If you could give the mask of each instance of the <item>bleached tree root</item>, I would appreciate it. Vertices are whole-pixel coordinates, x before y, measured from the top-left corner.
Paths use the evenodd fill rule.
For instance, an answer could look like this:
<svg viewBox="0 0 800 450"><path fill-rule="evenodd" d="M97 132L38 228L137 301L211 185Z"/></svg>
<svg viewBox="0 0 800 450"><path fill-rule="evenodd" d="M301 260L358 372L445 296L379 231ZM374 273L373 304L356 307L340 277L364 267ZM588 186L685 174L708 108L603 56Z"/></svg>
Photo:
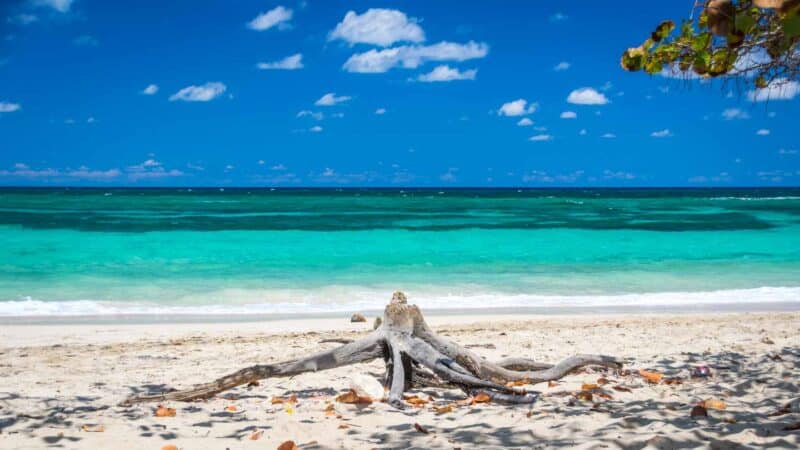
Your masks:
<svg viewBox="0 0 800 450"><path fill-rule="evenodd" d="M385 384L389 390L388 403L399 408L404 407L403 394L414 387L459 388L468 394L485 393L495 401L507 403L533 403L537 396L520 388L509 386L514 382L533 384L559 379L576 370L589 365L616 368L621 367L621 362L613 357L598 355L579 355L568 358L554 365L537 362L526 358L508 358L492 363L466 348L440 337L430 329L417 306L408 304L403 293L397 291L385 310L381 325L364 338L303 358L271 364L260 364L242 369L208 383L197 385L189 389L131 396L120 403L125 406L146 402L169 401L192 401L210 398L224 391L262 379L291 376L365 362L380 358L385 360L387 368Z"/></svg>

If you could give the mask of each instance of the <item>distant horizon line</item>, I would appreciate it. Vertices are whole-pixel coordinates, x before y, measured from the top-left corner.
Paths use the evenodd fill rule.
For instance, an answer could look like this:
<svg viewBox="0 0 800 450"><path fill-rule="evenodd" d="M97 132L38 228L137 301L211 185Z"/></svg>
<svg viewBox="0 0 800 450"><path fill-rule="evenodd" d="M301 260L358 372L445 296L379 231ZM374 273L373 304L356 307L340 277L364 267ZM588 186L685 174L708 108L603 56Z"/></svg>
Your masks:
<svg viewBox="0 0 800 450"><path fill-rule="evenodd" d="M386 186L382 185L370 186L361 185L335 186L258 186L238 185L224 186L194 185L172 186L132 186L116 185L112 186L90 185L60 185L56 186L30 185L0 185L0 189L138 189L142 190L153 189L197 189L220 190L230 189L289 190L361 190L365 189L386 190L519 190L559 190L590 189L613 189L630 190L653 189L683 189L687 190L696 189L800 189L800 185L779 186L769 185L703 186L676 186L672 185L644 186L615 186L611 185L597 186L580 185L570 186L471 186L467 185L461 186Z"/></svg>

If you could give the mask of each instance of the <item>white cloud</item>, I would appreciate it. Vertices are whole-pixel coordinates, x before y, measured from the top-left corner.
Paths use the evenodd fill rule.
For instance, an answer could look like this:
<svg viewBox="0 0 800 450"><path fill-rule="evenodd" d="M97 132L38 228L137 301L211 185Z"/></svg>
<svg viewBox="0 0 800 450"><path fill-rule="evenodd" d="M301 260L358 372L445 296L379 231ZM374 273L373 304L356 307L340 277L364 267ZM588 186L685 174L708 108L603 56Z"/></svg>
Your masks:
<svg viewBox="0 0 800 450"><path fill-rule="evenodd" d="M606 133L601 136L601 137L607 139L613 139L617 137L614 133Z"/></svg>
<svg viewBox="0 0 800 450"><path fill-rule="evenodd" d="M538 103L532 103L528 104L527 100L523 99L519 99L502 104L498 111L498 115L512 117L526 115L535 112L538 107Z"/></svg>
<svg viewBox="0 0 800 450"><path fill-rule="evenodd" d="M588 131L586 129L582 129L579 131L579 135L583 136L587 135Z"/></svg>
<svg viewBox="0 0 800 450"><path fill-rule="evenodd" d="M446 172L440 175L439 178L441 181L448 182L448 183L457 181L457 173L459 169L457 168L449 168Z"/></svg>
<svg viewBox="0 0 800 450"><path fill-rule="evenodd" d="M142 92L142 94L147 95L153 95L157 93L159 89L158 85L153 84L149 84Z"/></svg>
<svg viewBox="0 0 800 450"><path fill-rule="evenodd" d="M428 73L419 75L417 80L423 82L444 82L458 80L474 80L478 71L475 69L460 71L456 68L452 68L447 65L439 65L430 72Z"/></svg>
<svg viewBox="0 0 800 450"><path fill-rule="evenodd" d="M532 120L526 117L520 119L517 123L518 126L522 126L525 127L533 125L534 123Z"/></svg>
<svg viewBox="0 0 800 450"><path fill-rule="evenodd" d="M303 68L304 66L302 62L302 54L298 53L287 57L286 57L278 61L270 62L261 62L257 64L257 67L262 70L295 70Z"/></svg>
<svg viewBox="0 0 800 450"><path fill-rule="evenodd" d="M348 11L342 21L338 23L329 36L329 40L341 39L352 45L361 43L386 47L397 42L410 42L417 43L425 41L425 35L416 18L409 18L401 11L390 9L372 8L360 15L353 11Z"/></svg>
<svg viewBox="0 0 800 450"><path fill-rule="evenodd" d="M156 179L170 177L177 177L185 175L182 171L176 169L168 170L164 168L161 162L153 159L147 159L141 163L127 167L126 171L128 178L134 181L145 179Z"/></svg>
<svg viewBox="0 0 800 450"><path fill-rule="evenodd" d="M13 103L4 101L0 101L0 113L6 113L13 112L17 111L21 109L21 105L17 103Z"/></svg>
<svg viewBox="0 0 800 450"><path fill-rule="evenodd" d="M106 180L116 178L120 176L122 172L118 169L100 170L92 170L85 166L82 166L77 169L65 171L64 175L70 178L90 180Z"/></svg>
<svg viewBox="0 0 800 450"><path fill-rule="evenodd" d="M277 171L286 171L287 169L288 168L284 165L282 164L278 164L271 167L270 170Z"/></svg>
<svg viewBox="0 0 800 450"><path fill-rule="evenodd" d="M529 138L530 141L538 142L549 141L553 140L555 138L551 135L547 134L538 134L540 135L535 135Z"/></svg>
<svg viewBox="0 0 800 450"><path fill-rule="evenodd" d="M298 112L296 116L297 118L301 118L307 116L311 117L316 120L323 120L324 116L325 115L321 112L316 112L308 110L303 110L299 112Z"/></svg>
<svg viewBox="0 0 800 450"><path fill-rule="evenodd" d="M722 117L726 120L743 119L749 119L750 117L749 113L739 108L727 108L721 113Z"/></svg>
<svg viewBox="0 0 800 450"><path fill-rule="evenodd" d="M315 106L333 106L340 103L350 100L352 98L349 96L336 96L335 93L327 93L315 102Z"/></svg>
<svg viewBox="0 0 800 450"><path fill-rule="evenodd" d="M550 22L560 22L564 21L568 19L568 16L565 14L560 12L556 12L549 17Z"/></svg>
<svg viewBox="0 0 800 450"><path fill-rule="evenodd" d="M563 61L554 66L553 70L556 71L563 71L568 69L572 66L569 62Z"/></svg>
<svg viewBox="0 0 800 450"><path fill-rule="evenodd" d="M794 81L790 81L786 79L776 79L767 87L749 91L747 92L748 98L751 102L759 102L775 100L793 100L800 92L800 82Z"/></svg>
<svg viewBox="0 0 800 450"><path fill-rule="evenodd" d="M69 11L74 0L35 0L35 4L42 6L46 6L54 9L60 12L64 13Z"/></svg>
<svg viewBox="0 0 800 450"><path fill-rule="evenodd" d="M386 109L384 108L377 108L374 113L377 115L384 115L386 113Z"/></svg>
<svg viewBox="0 0 800 450"><path fill-rule="evenodd" d="M172 101L206 102L212 100L225 92L226 87L223 83L217 82L209 82L201 86L192 85L184 88L172 95L168 100Z"/></svg>
<svg viewBox="0 0 800 450"><path fill-rule="evenodd" d="M321 176L326 177L332 177L336 176L336 172L334 169L326 167L322 173Z"/></svg>
<svg viewBox="0 0 800 450"><path fill-rule="evenodd" d="M671 131L668 129L662 129L664 130L655 131L650 134L651 137L660 138L671 137L672 135Z"/></svg>
<svg viewBox="0 0 800 450"><path fill-rule="evenodd" d="M317 125L310 128L309 127L309 131L314 133L318 133L323 131L323 129L321 126Z"/></svg>
<svg viewBox="0 0 800 450"><path fill-rule="evenodd" d="M590 87L586 87L574 90L568 95L567 102L569 103L583 105L604 105L610 102L604 94Z"/></svg>
<svg viewBox="0 0 800 450"><path fill-rule="evenodd" d="M583 170L579 170L565 174L550 174L545 171L534 170L528 173L523 174L522 181L527 183L531 182L550 183L572 183L582 178L585 172Z"/></svg>
<svg viewBox="0 0 800 450"><path fill-rule="evenodd" d="M365 73L383 73L393 68L398 67L413 69L429 61L462 61L484 57L488 54L489 48L485 43L477 43L473 41L463 44L442 41L436 44L424 46L418 45L406 45L378 50L373 49L366 52L353 54L342 67L348 72Z"/></svg>
<svg viewBox="0 0 800 450"><path fill-rule="evenodd" d="M277 7L267 12L260 14L247 24L248 28L258 31L264 31L277 26L280 28L287 26L286 22L288 22L293 17L293 11L282 6L277 6Z"/></svg>
<svg viewBox="0 0 800 450"><path fill-rule="evenodd" d="M571 111L565 111L560 114L560 118L563 119L575 119L577 118L577 114L575 112Z"/></svg>
<svg viewBox="0 0 800 450"><path fill-rule="evenodd" d="M603 175L603 179L627 180L632 180L636 178L635 174L629 172L619 171L604 170Z"/></svg>
<svg viewBox="0 0 800 450"><path fill-rule="evenodd" d="M760 129L756 131L756 135L761 136L765 136L770 135L771 131L768 129Z"/></svg>
<svg viewBox="0 0 800 450"><path fill-rule="evenodd" d="M777 152L781 155L794 155L798 154L798 150L794 149L788 149L782 148Z"/></svg>

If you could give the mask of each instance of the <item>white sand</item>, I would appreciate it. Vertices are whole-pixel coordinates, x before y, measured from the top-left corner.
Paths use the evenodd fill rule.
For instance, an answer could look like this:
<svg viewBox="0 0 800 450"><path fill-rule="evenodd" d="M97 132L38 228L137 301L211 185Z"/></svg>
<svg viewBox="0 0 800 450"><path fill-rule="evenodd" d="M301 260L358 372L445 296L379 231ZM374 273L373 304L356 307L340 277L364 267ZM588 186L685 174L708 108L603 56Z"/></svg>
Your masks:
<svg viewBox="0 0 800 450"><path fill-rule="evenodd" d="M176 418L153 418L154 404L125 408L114 406L130 393L160 385L184 387L248 365L291 358L337 345L318 343L325 337L356 337L372 324L350 324L346 318L250 323L111 325L0 325L0 449L32 448L159 449L171 443L181 449L274 448L291 438L303 448L349 449L390 448L613 448L800 448L800 432L782 430L800 419L800 410L777 416L769 415L800 396L800 312L684 315L522 316L432 316L428 321L444 335L463 344L492 343L496 349L474 348L489 359L519 355L552 362L575 353L602 353L627 358L629 369L647 368L679 377L694 365L707 364L715 369L713 378L674 385L648 385L637 375L606 374L612 382L604 387L611 399L576 400L570 393L580 390L582 383L594 383L601 374L585 372L569 376L556 386L534 385L544 395L533 407L489 404L462 407L439 416L428 407L396 411L382 402L363 407L336 403L338 417L325 415L326 402L346 389L354 373L383 374L382 361L283 379L264 380L260 386L231 390L232 399L218 398L205 402L188 404L174 403ZM692 405L709 398L725 400L726 411L709 410L710 418L690 419ZM424 390L443 404L463 397L459 391ZM296 394L300 402L290 409L270 403L271 397ZM82 425L103 425L104 432L82 432ZM259 440L248 439L254 430L265 431ZM631 392L613 390L611 386L630 386ZM417 432L413 424L419 424L430 433ZM224 410L234 404L236 412Z"/></svg>

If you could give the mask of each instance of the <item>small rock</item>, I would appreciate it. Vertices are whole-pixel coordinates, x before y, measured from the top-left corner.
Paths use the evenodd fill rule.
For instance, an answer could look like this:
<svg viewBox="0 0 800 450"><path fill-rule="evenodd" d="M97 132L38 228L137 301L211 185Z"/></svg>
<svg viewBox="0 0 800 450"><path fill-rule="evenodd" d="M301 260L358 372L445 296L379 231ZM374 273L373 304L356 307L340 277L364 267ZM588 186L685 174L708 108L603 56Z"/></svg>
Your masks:
<svg viewBox="0 0 800 450"><path fill-rule="evenodd" d="M373 377L365 374L356 374L351 378L349 387L360 397L368 397L375 401L379 401L384 397L385 393L383 385Z"/></svg>
<svg viewBox="0 0 800 450"><path fill-rule="evenodd" d="M377 330L382 324L382 318L380 317L376 317L373 326L373 330Z"/></svg>
<svg viewBox="0 0 800 450"><path fill-rule="evenodd" d="M365 316L359 313L356 313L351 316L350 322L351 320L351 323L355 323L366 322L367 320Z"/></svg>
<svg viewBox="0 0 800 450"><path fill-rule="evenodd" d="M773 340L771 340L768 336L764 336L766 337L762 338L761 342L765 344L771 345L775 343Z"/></svg>

